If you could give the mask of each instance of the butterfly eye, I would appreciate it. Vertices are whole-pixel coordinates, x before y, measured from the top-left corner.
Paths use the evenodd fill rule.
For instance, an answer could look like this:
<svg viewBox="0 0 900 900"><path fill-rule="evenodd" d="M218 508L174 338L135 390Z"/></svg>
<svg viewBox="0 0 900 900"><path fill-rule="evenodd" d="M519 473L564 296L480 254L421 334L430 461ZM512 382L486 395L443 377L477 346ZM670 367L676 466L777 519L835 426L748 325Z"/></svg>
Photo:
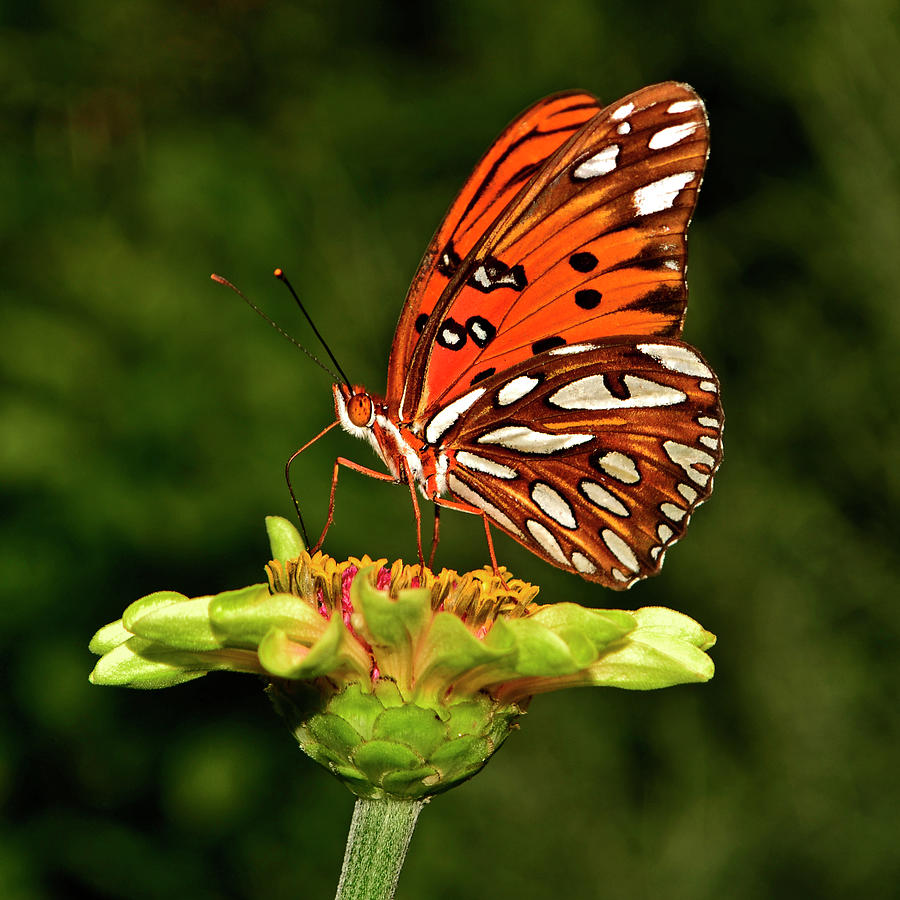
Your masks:
<svg viewBox="0 0 900 900"><path fill-rule="evenodd" d="M356 393L347 402L347 415L353 425L360 427L368 427L374 422L374 407L371 399L369 395L365 393Z"/></svg>

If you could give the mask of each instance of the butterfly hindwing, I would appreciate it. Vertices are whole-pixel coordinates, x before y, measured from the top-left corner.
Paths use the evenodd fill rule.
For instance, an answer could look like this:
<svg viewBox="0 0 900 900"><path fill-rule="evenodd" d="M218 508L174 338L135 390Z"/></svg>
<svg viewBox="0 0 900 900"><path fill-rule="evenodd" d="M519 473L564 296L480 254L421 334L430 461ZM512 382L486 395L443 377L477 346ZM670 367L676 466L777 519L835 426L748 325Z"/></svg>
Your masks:
<svg viewBox="0 0 900 900"><path fill-rule="evenodd" d="M622 588L660 569L666 549L682 537L694 509L708 497L721 456L722 415L715 376L694 348L674 340L649 338L645 341L620 340L601 345L572 346L546 352L478 385L473 391L481 394L439 439L456 456L446 484L454 497L484 511L493 522L546 561L613 588Z"/></svg>
<svg viewBox="0 0 900 900"><path fill-rule="evenodd" d="M640 90L597 113L570 135L532 179L523 185L463 258L427 319L418 321L422 331L409 358L399 412L403 419L417 419L490 376L551 347L620 335L679 336L686 304L686 228L695 204L708 150L708 130L703 103L689 87L671 82ZM409 335L406 309L397 330Z"/></svg>

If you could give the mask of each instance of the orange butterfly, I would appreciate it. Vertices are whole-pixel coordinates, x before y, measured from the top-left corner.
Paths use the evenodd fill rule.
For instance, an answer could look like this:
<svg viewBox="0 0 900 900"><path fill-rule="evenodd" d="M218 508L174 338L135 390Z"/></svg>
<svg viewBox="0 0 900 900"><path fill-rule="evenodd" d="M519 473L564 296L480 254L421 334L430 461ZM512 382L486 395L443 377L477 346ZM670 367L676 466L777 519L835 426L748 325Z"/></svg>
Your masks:
<svg viewBox="0 0 900 900"><path fill-rule="evenodd" d="M547 562L618 590L659 571L667 548L683 536L693 510L709 496L721 457L722 413L715 374L696 350L679 340L686 311L686 230L696 202L708 151L708 125L702 101L688 85L669 82L644 88L605 108L590 94L575 92L547 97L520 115L493 144L451 207L426 252L404 303L391 350L385 397L345 383L333 386L337 421L349 433L368 440L391 474L372 471L342 458L336 462L326 532L332 520L339 464L409 486L419 523L415 487L435 504L481 514L496 570L489 525L495 525Z"/></svg>

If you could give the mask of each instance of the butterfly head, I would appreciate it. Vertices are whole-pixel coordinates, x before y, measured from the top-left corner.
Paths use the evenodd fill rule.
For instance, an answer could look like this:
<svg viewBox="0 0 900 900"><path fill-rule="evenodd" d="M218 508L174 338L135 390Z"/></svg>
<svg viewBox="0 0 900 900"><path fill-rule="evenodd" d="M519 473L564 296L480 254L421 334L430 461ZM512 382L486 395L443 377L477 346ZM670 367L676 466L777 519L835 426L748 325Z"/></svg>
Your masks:
<svg viewBox="0 0 900 900"><path fill-rule="evenodd" d="M344 430L356 437L367 439L371 434L379 405L362 385L349 385L345 383L338 383L333 386L335 409L339 421Z"/></svg>

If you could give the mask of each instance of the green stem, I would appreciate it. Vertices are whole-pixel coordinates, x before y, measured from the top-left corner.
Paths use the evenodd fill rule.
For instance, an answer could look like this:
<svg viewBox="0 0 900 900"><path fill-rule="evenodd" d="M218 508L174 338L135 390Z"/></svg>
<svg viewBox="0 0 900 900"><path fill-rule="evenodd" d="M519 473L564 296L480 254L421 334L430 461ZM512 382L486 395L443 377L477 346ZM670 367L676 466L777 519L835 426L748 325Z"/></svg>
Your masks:
<svg viewBox="0 0 900 900"><path fill-rule="evenodd" d="M341 875L335 900L389 900L393 898L399 876L418 816L426 800L404 800L385 798L372 800L359 798L356 802L347 842Z"/></svg>

